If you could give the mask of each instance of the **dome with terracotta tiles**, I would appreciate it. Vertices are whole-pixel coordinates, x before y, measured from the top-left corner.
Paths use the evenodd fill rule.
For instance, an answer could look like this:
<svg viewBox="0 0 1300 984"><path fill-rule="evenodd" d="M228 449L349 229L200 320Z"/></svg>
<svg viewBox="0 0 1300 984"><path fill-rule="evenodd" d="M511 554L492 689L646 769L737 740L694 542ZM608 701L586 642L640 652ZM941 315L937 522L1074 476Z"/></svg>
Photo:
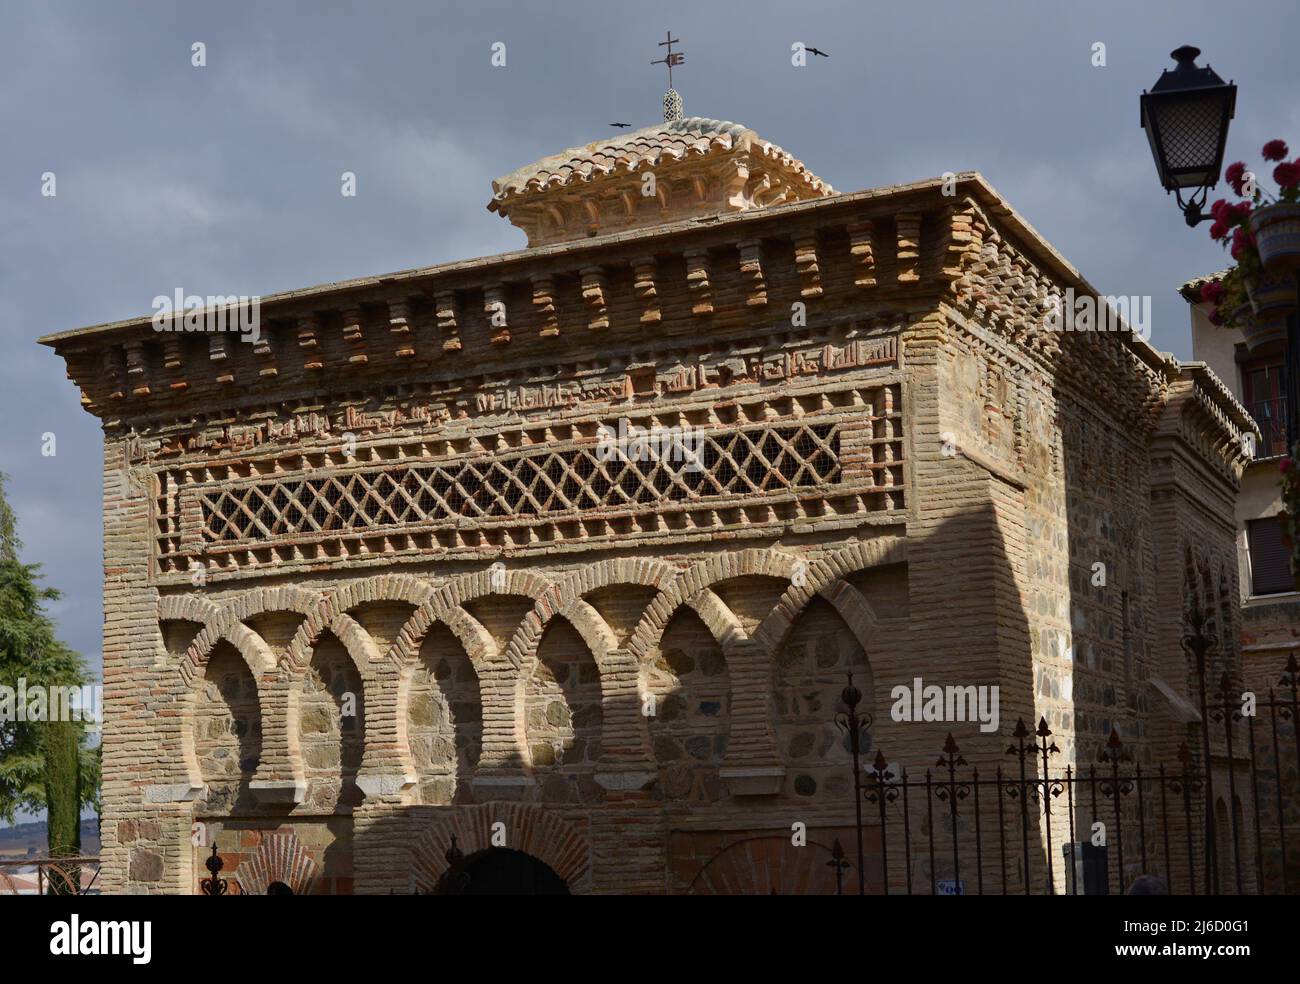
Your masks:
<svg viewBox="0 0 1300 984"><path fill-rule="evenodd" d="M661 123L544 157L495 180L489 207L526 232L530 246L537 246L834 195L835 191L790 154L742 124L695 117Z"/></svg>

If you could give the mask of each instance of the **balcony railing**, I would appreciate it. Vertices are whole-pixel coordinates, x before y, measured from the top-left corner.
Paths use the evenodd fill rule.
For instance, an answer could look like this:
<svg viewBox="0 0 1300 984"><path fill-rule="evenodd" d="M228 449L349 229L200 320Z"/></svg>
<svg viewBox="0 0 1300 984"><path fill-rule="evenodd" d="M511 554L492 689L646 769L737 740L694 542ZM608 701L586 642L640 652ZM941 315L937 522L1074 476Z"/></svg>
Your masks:
<svg viewBox="0 0 1300 984"><path fill-rule="evenodd" d="M1264 458L1286 454L1286 400L1282 397L1250 403L1249 409L1261 432L1261 438L1256 447L1255 458Z"/></svg>

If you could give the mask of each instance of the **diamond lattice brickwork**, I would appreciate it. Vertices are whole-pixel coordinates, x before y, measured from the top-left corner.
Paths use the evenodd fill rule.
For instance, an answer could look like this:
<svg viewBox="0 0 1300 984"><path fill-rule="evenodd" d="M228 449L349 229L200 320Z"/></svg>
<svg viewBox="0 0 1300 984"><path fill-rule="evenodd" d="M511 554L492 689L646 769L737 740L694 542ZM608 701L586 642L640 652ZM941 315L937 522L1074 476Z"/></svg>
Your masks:
<svg viewBox="0 0 1300 984"><path fill-rule="evenodd" d="M503 550L581 549L599 544L676 535L694 538L807 520L832 525L905 509L903 424L898 383L885 381L786 399L659 412L649 410L602 424L589 418L480 432L456 428L367 440L349 451L329 439L247 453L186 454L156 470L152 517L156 532L153 576L168 581L194 578L198 568L230 574L273 567L311 567L343 558L361 565L400 555L414 559L451 551L466 556L496 556ZM640 454L632 434L623 455L601 443L624 424L635 433L650 434L648 453ZM686 433L691 438L673 446L653 438Z"/></svg>
<svg viewBox="0 0 1300 984"><path fill-rule="evenodd" d="M698 447L688 454L679 447L639 453L631 446L623 454L596 446L471 459L445 464L412 464L316 477L305 476L231 487L206 488L198 492L204 541L211 543L263 541L299 534L317 535L441 523L462 519L503 520L595 511L639 509L710 498L759 496L837 483L839 475L838 425L825 423L703 433Z"/></svg>

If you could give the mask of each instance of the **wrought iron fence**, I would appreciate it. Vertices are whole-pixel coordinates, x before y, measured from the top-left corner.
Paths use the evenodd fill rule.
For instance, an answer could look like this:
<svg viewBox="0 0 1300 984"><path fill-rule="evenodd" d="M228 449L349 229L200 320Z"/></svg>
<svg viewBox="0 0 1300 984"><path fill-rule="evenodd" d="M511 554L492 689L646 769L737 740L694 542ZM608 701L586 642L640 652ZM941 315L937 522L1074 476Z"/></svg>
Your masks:
<svg viewBox="0 0 1300 984"><path fill-rule="evenodd" d="M98 893L99 859L94 857L74 857L70 858L34 858L0 861L0 895L82 895Z"/></svg>
<svg viewBox="0 0 1300 984"><path fill-rule="evenodd" d="M984 772L968 763L951 733L938 759L919 776L894 771L881 747L869 769L859 769L859 742L871 722L856 710L861 695L849 680L837 719L849 737L853 754L858 887L865 894L869 872L873 891L942 894L1116 894L1195 894L1300 893L1300 843L1289 843L1300 822L1300 667L1294 655L1288 659L1279 692L1271 687L1264 697L1241 690L1224 673L1215 696L1202 695L1203 723L1190 724L1174 765L1142 765L1114 729L1094 763L1053 769L1053 757L1061 753L1044 718L1033 732L1019 719L1004 753L1011 761ZM231 894L215 843L200 888L204 895ZM441 891L464 892L464 856L453 841ZM837 838L828 849L837 895L853 863ZM864 852L863 826L876 827L879 851Z"/></svg>
<svg viewBox="0 0 1300 984"><path fill-rule="evenodd" d="M1044 719L1033 732L1019 719L1005 752L1010 761L989 771L970 766L950 733L936 762L921 775L895 774L883 749L878 749L861 785L871 825L879 827L879 857L858 859L884 893L981 894L1122 894L1139 875L1155 876L1171 894L1290 893L1300 891L1300 843L1289 843L1300 826L1300 702L1297 691L1300 669L1293 655L1287 664L1280 694L1271 689L1262 697L1233 688L1225 673L1217 693L1207 701L1209 727L1223 736L1214 740L1208 771L1191 749L1207 739L1194 724L1180 747L1177 765L1141 765L1114 729L1094 764L1053 768L1053 760L1060 752Z"/></svg>

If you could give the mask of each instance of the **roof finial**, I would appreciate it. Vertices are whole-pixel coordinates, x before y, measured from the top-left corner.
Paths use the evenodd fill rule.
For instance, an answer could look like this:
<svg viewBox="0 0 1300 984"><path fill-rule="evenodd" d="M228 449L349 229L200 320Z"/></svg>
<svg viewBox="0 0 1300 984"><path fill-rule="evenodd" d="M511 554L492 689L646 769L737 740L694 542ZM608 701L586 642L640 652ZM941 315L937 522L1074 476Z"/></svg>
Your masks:
<svg viewBox="0 0 1300 984"><path fill-rule="evenodd" d="M667 55L664 59L654 60L650 64L663 64L667 65L669 89L665 94L663 102L665 122L680 121L683 117L683 102L681 96L672 86L672 67L684 63L684 53L672 52L672 44L680 43L680 39L673 39L670 31L666 34L667 40L658 44L662 47L667 45L668 51Z"/></svg>

